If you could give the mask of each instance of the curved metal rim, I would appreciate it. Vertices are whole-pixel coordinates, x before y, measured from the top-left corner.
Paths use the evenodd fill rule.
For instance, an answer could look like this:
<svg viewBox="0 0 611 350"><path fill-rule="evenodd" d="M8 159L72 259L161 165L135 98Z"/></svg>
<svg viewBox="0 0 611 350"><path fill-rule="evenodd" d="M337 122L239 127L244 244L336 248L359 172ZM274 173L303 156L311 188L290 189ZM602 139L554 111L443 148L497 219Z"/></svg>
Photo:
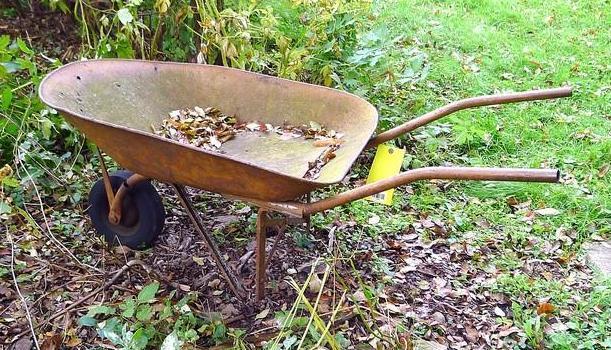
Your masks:
<svg viewBox="0 0 611 350"><path fill-rule="evenodd" d="M117 59L93 59L95 60L78 61L72 62L62 66L47 74L40 84L38 90L38 95L43 103L56 110L94 123L101 124L114 129L120 129L146 136L156 138L168 142L193 150L205 153L216 158L227 159L246 165L250 166L282 176L287 177L299 182L316 185L320 187L339 183L349 172L353 164L366 147L370 139L366 140L358 153L355 153L349 167L348 167L341 177L334 181L325 182L306 179L290 175L266 168L254 163L237 159L229 155L221 155L187 144L182 143L153 134L100 120L88 117L80 113L76 112L60 107L46 99L44 92L45 82L54 75L66 69L71 66L91 62L145 62L151 64L176 65L198 65L214 69L239 71L248 74L285 81L295 84L305 85L314 87L318 89L323 89L346 95L363 102L371 108L376 125L371 132L372 137L376 129L379 117L377 110L373 105L366 100L354 94L322 86L281 78L234 68L213 65L176 62L153 61L149 60Z"/></svg>

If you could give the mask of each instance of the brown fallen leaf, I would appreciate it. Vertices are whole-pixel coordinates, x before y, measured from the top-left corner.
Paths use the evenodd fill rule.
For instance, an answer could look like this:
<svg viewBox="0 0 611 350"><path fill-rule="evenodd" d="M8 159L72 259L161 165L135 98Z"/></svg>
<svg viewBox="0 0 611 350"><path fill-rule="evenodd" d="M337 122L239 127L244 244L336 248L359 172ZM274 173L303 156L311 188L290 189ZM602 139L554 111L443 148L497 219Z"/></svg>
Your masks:
<svg viewBox="0 0 611 350"><path fill-rule="evenodd" d="M599 169L598 173L598 177L603 177L609 172L611 165L609 164L605 164Z"/></svg>
<svg viewBox="0 0 611 350"><path fill-rule="evenodd" d="M56 334L52 332L50 332L45 335L45 338L40 348L42 350L55 350L59 349L62 343L62 337L60 334Z"/></svg>
<svg viewBox="0 0 611 350"><path fill-rule="evenodd" d="M333 145L341 145L343 142L343 140L334 138L326 138L324 139L315 140L312 144L316 147L325 147Z"/></svg>
<svg viewBox="0 0 611 350"><path fill-rule="evenodd" d="M552 314L555 310L555 308L551 303L545 302L543 302L538 305L536 310L538 315L543 315L547 316Z"/></svg>
<svg viewBox="0 0 611 350"><path fill-rule="evenodd" d="M466 337L469 342L474 343L478 340L479 336L479 332L473 327L469 325L466 325L465 328L465 333Z"/></svg>

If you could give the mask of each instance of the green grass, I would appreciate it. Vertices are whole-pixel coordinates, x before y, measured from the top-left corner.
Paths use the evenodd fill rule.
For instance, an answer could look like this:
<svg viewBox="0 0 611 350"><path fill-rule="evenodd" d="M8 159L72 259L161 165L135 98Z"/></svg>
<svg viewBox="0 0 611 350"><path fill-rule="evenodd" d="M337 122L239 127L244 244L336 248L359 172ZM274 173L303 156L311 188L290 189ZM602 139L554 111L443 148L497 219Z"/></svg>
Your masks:
<svg viewBox="0 0 611 350"><path fill-rule="evenodd" d="M503 275L494 288L512 297L516 324L523 329L531 346L536 347L543 343L554 349L592 348L610 346L609 280L596 279L590 292L575 292L563 281L549 281L542 277L514 273L524 262L519 252L532 243L531 257L547 257L542 246L547 242L556 242L558 229L575 230L576 238L560 247L568 257L571 252L581 253L581 247L594 234L611 238L611 171L604 172L611 163L611 67L609 61L611 57L611 5L606 1L508 1L498 0L476 1L414 1L402 0L379 3L376 8L379 14L371 29L387 28L391 35L402 35L427 55L430 70L426 78L414 84L407 91L379 90L365 95L381 112L382 126L404 121L452 101L468 97L507 91L518 91L570 85L574 87L573 97L560 100L506 105L501 108L481 108L460 112L441 121L449 129L433 137L433 125L413 133L419 137L415 144L407 142L413 152L411 167L447 164L477 166L556 168L561 170L563 183L559 185L511 183L456 183L444 192L429 184L415 184L413 196L396 192L395 206L381 210L376 204L357 202L336 211L337 215L354 217L362 225L374 212L381 217L379 228L368 228L368 233L373 236L399 230L415 219L403 214L401 208L408 205L433 217L441 217L454 228L453 239L461 240L466 233L476 234L469 244L483 245L496 235L505 238L500 251L483 262L492 262ZM569 329L549 334L544 331L545 320L534 314L533 303L544 297L550 297L561 307L577 310L568 318ZM523 220L524 212L512 213L506 201L511 196L522 202L531 201L529 209L554 208L560 211L558 216L538 217L531 226ZM476 224L484 219L492 228L485 229ZM571 304L570 296L580 298L576 305ZM603 311L590 314L594 308Z"/></svg>
<svg viewBox="0 0 611 350"><path fill-rule="evenodd" d="M429 55L431 70L426 80L407 96L407 100L427 100L426 105L415 113L421 113L452 100L500 91L515 91L569 85L575 88L574 97L565 100L507 105L500 109L484 108L461 112L450 118L453 130L448 161L472 165L559 168L565 177L575 177L577 184L560 186L522 185L498 185L491 191L489 186L478 184L464 186L473 194L482 196L516 194L531 198L536 205L554 207L566 213L561 219L584 230L593 223L608 234L609 227L600 227L611 218L608 209L611 205L610 173L601 177L598 172L611 163L611 108L608 84L611 79L609 39L611 31L605 24L611 21L611 6L605 1L568 2L564 1L519 2L509 1L464 1L444 2L401 1L384 6L378 24L387 26L396 33L404 33L425 43L424 51ZM480 70L465 67L470 57Z"/></svg>
<svg viewBox="0 0 611 350"><path fill-rule="evenodd" d="M326 227L336 220L343 223L354 222L347 235L337 229L338 243L373 252L369 266L378 275L369 277L378 289L389 283L383 279L391 268L389 260L379 253L384 247L384 239L408 229L423 216L444 222L448 230L447 241L465 243L477 248L487 247L491 253L474 257L468 262L483 270L492 266L498 271L496 282L482 291L504 293L512 302L512 322L523 330L532 349L542 344L555 349L596 348L611 347L611 279L592 279L586 288L572 288L572 265L559 267L559 275L545 276L521 270L529 259L555 259L546 250L546 244L558 243L558 231L575 232L571 241L561 243L559 255L571 259L593 235L611 237L611 172L604 171L611 163L611 62L611 6L607 0L489 1L402 1L376 2L369 30L380 37L360 40L361 47L391 52L372 65L364 59L341 72L343 87L362 95L376 105L381 114L381 127L387 128L458 99L485 94L572 85L575 89L574 97L562 100L517 104L464 111L413 133L415 139L403 139L401 144L410 149L404 167L415 168L432 165L504 166L560 168L564 184L484 183L453 183L447 186L422 182L396 191L393 206L387 207L366 201L357 201L312 218L315 228ZM294 41L304 41L306 29L290 0L265 0L283 20L280 30ZM537 304L541 298L551 299L567 328L551 334L545 330L547 320L535 314ZM397 69L407 67L429 71L423 79L397 84L384 78L387 68ZM521 203L530 201L529 209L554 208L560 211L558 216L537 217L531 222L523 220L528 210L514 211L506 202L511 197ZM51 217L61 235L75 234L81 228L70 218L58 211ZM318 238L296 229L291 232L296 247L307 248ZM36 161L61 164L66 158L49 158L48 153L30 151L35 147L24 144L24 150ZM71 169L63 183L69 185L71 195L80 195L85 187ZM50 143L60 137L63 126L54 114L54 132L42 138ZM419 323L407 330L416 336L424 336L432 330ZM370 162L364 162L353 170L354 177L365 179ZM22 49L14 54L15 60L34 55ZM61 196L56 201L77 203L81 200ZM420 232L423 240L435 239L433 232ZM67 143L77 148L70 154L78 154L79 139ZM45 115L40 115L41 132L44 136ZM29 95L19 95L20 99L29 107ZM354 250L342 258L359 258ZM89 178L95 167L84 167ZM245 244L246 238L234 238L235 243ZM253 215L247 232L254 231ZM417 63L421 57L427 57L424 66ZM205 200L199 209L211 209ZM469 284L466 274L459 284ZM6 9L0 11L8 16L15 15ZM362 249L358 243L366 240L368 244ZM353 266L355 277L362 274ZM369 219L379 216L378 224Z"/></svg>

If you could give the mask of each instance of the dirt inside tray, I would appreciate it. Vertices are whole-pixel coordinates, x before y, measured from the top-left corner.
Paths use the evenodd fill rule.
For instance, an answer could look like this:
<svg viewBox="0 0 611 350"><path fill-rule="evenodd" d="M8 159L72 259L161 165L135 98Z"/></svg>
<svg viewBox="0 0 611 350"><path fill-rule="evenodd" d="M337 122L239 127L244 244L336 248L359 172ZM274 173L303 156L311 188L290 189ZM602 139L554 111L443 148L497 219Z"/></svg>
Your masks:
<svg viewBox="0 0 611 350"><path fill-rule="evenodd" d="M160 136L207 150L226 154L245 162L256 164L273 164L272 169L312 180L317 179L323 167L335 157L335 152L341 145L343 135L335 130L329 130L319 123L312 121L307 125L293 125L286 123L282 125L274 125L260 121L241 121L236 115L228 115L213 107L202 108L196 105L193 109L183 109L170 112L167 118L163 119L160 125L152 125L153 132ZM270 158L275 161L270 162Z"/></svg>

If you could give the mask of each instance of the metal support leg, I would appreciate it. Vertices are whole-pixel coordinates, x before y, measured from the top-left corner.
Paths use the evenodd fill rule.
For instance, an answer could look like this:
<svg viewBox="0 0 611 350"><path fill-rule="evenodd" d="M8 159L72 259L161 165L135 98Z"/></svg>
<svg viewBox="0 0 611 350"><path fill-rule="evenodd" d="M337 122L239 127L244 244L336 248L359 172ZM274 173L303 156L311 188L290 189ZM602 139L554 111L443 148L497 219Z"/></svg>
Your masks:
<svg viewBox="0 0 611 350"><path fill-rule="evenodd" d="M115 224L119 224L122 216L122 206L123 200L127 194L131 189L137 185L142 182L149 181L150 178L134 173L129 178L124 181L118 189L110 205L109 210L108 218L111 223Z"/></svg>
<svg viewBox="0 0 611 350"><path fill-rule="evenodd" d="M265 294L266 268L266 236L268 213L265 209L260 208L258 212L256 227L256 280L255 284L256 292L256 300L258 301L262 300Z"/></svg>
<svg viewBox="0 0 611 350"><path fill-rule="evenodd" d="M265 297L265 284L268 264L272 261L274 254L278 246L278 243L284 234L287 225L292 224L303 224L305 221L301 218L290 218L283 215L279 218L273 218L270 216L270 212L265 209L260 208L258 212L256 230L256 300L259 301ZM272 228L277 231L276 239L272 247L269 255L266 254L266 246L267 230Z"/></svg>
<svg viewBox="0 0 611 350"><path fill-rule="evenodd" d="M204 241L213 257L217 266L220 270L223 276L228 283L233 292L238 299L242 300L245 294L244 289L237 277L225 262L222 257L213 239L206 231L186 192L184 186L176 184L171 184L178 195L178 196L182 204L186 210L197 231L204 239Z"/></svg>
<svg viewBox="0 0 611 350"><path fill-rule="evenodd" d="M111 207L114 201L114 193L108 172L104 160L101 150L97 147L96 147L98 155L100 159L100 165L102 172L103 180L107 197L109 208Z"/></svg>

